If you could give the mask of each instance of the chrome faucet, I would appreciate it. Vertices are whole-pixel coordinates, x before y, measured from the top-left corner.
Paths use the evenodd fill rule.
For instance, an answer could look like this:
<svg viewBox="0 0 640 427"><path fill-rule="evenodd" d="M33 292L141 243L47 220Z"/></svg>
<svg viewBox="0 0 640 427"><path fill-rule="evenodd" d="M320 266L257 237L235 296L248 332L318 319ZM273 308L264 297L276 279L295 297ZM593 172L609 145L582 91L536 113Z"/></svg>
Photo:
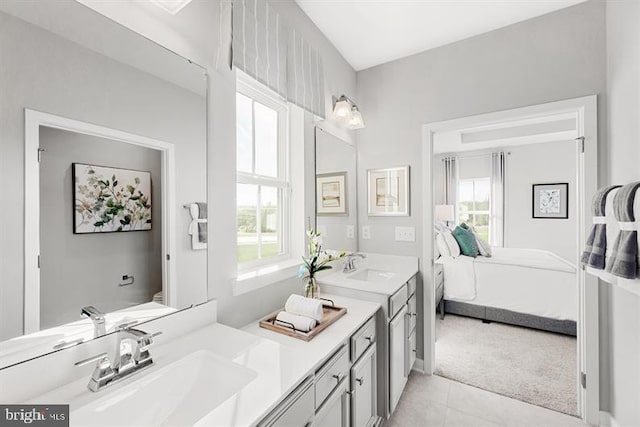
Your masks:
<svg viewBox="0 0 640 427"><path fill-rule="evenodd" d="M356 270L355 263L355 258L358 257L362 259L366 258L366 255L359 253L351 253L346 255L344 264L343 269L343 273L347 273L352 272Z"/></svg>
<svg viewBox="0 0 640 427"><path fill-rule="evenodd" d="M96 361L96 365L91 378L87 386L91 391L96 392L109 385L153 365L153 360L148 350L153 341L153 337L160 335L161 332L150 334L141 330L132 328L124 328L116 331L116 343L115 350L111 356L107 353L103 353L93 357L77 362L75 366L83 366Z"/></svg>
<svg viewBox="0 0 640 427"><path fill-rule="evenodd" d="M81 317L92 319L91 320L94 326L94 338L99 337L106 334L106 322L105 315L93 306L86 306L81 309Z"/></svg>

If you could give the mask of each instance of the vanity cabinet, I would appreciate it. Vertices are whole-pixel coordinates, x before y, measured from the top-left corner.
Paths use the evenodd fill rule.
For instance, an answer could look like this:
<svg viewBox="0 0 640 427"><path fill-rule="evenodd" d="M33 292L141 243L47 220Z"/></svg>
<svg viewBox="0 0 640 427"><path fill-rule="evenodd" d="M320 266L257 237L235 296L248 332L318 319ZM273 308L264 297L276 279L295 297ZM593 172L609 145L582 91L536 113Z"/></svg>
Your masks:
<svg viewBox="0 0 640 427"><path fill-rule="evenodd" d="M280 405L258 424L258 427L306 427L310 426L313 419L315 410L314 399L314 386L313 378L309 378L286 398Z"/></svg>
<svg viewBox="0 0 640 427"><path fill-rule="evenodd" d="M332 394L318 411L313 423L313 427L349 427L350 423L349 382L349 378L343 378Z"/></svg>
<svg viewBox="0 0 640 427"><path fill-rule="evenodd" d="M350 379L351 383L351 427L369 427L375 425L378 419L377 414L377 368L376 347L372 345L369 349L351 369Z"/></svg>
<svg viewBox="0 0 640 427"><path fill-rule="evenodd" d="M394 411L397 404L408 379L408 375L406 363L406 348L408 316L407 316L408 310L406 303L392 320L389 324L389 376L390 402L390 413Z"/></svg>

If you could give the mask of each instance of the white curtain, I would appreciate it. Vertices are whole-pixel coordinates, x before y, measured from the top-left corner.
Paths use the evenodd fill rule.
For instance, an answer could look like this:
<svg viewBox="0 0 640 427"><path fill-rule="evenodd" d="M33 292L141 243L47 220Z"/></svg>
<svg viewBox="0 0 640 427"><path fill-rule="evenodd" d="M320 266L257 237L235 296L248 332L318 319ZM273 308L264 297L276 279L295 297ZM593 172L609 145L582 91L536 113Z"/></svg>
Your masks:
<svg viewBox="0 0 640 427"><path fill-rule="evenodd" d="M454 205L454 215L455 221L457 221L458 215L457 198L458 176L458 166L456 157L443 157L444 181L444 205Z"/></svg>
<svg viewBox="0 0 640 427"><path fill-rule="evenodd" d="M491 246L504 247L504 226L505 204L505 152L492 153L491 160L491 187L490 210L490 242Z"/></svg>

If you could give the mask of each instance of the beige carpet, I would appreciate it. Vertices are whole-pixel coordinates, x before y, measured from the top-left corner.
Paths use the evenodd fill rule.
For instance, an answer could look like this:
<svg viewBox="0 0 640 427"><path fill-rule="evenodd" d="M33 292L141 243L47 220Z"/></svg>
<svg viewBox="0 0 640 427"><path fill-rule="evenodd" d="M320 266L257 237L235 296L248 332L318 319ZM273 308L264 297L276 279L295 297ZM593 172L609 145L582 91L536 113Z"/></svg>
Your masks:
<svg viewBox="0 0 640 427"><path fill-rule="evenodd" d="M484 324L480 320L447 314L443 321L437 315L436 332L436 374L457 381L533 404L572 415L577 415L576 366L576 338L542 331L496 323Z"/></svg>

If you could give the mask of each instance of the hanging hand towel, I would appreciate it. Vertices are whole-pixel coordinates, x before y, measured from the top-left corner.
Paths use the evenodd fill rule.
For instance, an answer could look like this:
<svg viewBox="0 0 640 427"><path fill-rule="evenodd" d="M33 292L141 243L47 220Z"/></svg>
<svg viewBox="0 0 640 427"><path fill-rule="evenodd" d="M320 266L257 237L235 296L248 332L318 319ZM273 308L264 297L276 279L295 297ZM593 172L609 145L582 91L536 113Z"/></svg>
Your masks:
<svg viewBox="0 0 640 427"><path fill-rule="evenodd" d="M191 235L192 241L192 250L201 250L207 248L207 204L202 202L192 203L188 205L190 214L192 218L192 221L189 226L188 234Z"/></svg>
<svg viewBox="0 0 640 427"><path fill-rule="evenodd" d="M634 205L636 193L640 186L640 181L623 186L617 193L614 200L614 212L616 219L620 225L620 231L615 241L610 259L608 260L606 270L616 276L628 279L636 279L640 274L639 269L640 265L637 234L637 224L635 224Z"/></svg>
<svg viewBox="0 0 640 427"><path fill-rule="evenodd" d="M317 322L313 319L308 317L292 314L285 311L281 311L276 317L276 322L286 327L292 327L296 330L304 332L307 332L311 330L316 326Z"/></svg>
<svg viewBox="0 0 640 427"><path fill-rule="evenodd" d="M285 306L285 310L289 313L303 316L311 318L319 322L323 321L323 308L322 303L319 299L306 298L302 296L293 294L287 300Z"/></svg>
<svg viewBox="0 0 640 427"><path fill-rule="evenodd" d="M581 258L581 264L602 270L605 268L605 257L607 245L606 231L605 214L606 203L608 194L613 190L621 186L610 186L600 189L595 195L592 202L593 222L593 226L587 240L585 249Z"/></svg>

